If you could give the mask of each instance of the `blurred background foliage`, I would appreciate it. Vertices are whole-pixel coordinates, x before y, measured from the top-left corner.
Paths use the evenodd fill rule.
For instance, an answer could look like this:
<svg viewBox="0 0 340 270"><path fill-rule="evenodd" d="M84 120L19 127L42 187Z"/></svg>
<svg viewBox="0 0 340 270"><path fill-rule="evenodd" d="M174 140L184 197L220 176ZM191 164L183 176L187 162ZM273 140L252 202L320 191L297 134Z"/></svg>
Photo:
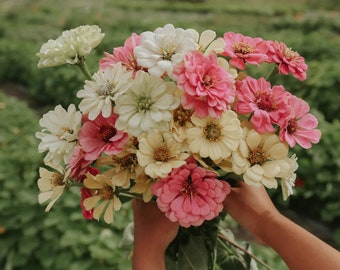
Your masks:
<svg viewBox="0 0 340 270"><path fill-rule="evenodd" d="M130 269L129 250L120 245L124 229L132 221L129 205L119 212L113 225L108 226L100 222L84 221L79 206L79 195L77 191L66 193L49 214L44 214L44 208L37 203L38 189L36 184L38 168L43 157L37 153L38 142L33 135L39 129L38 122L41 115L59 103L65 106L71 102L76 103L75 94L83 85L83 78L78 71L67 66L38 70L36 54L44 42L58 37L63 31L85 24L98 24L107 36L87 60L92 73L98 69L97 62L103 55L103 51L111 52L114 47L122 45L132 32L140 33L172 22L176 27L193 28L199 31L211 29L221 35L228 31L240 32L253 37L260 36L265 39L281 40L304 56L309 67L307 80L301 83L290 76L275 78L275 82L308 101L314 114L318 116L323 134L321 142L309 150L295 148L299 164L296 194L286 202L282 202L281 190L269 191L275 203L287 215L338 249L340 245L340 146L339 142L340 130L339 114L340 110L340 2L336 0L246 0L242 1L234 0L132 0L70 1L58 0L51 1L37 0L1 0L0 6L0 108L0 268L5 270L16 269L114 269ZM273 252L265 247L254 245L254 253L275 269L287 269ZM261 74L262 70L254 67L254 73Z"/></svg>

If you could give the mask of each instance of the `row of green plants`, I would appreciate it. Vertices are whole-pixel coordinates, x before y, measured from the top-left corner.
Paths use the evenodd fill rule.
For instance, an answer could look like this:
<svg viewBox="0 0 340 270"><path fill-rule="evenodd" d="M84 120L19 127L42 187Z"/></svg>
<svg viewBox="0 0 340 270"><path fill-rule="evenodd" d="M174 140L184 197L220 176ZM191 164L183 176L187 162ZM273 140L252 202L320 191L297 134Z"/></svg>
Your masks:
<svg viewBox="0 0 340 270"><path fill-rule="evenodd" d="M340 203L339 199L340 181L340 123L338 119L340 98L338 94L340 86L340 18L336 0L311 1L307 7L303 1L279 1L274 4L270 1L262 0L261 5L246 4L242 5L237 1L231 1L227 6L224 0L208 0L201 2L156 0L148 1L105 1L95 4L87 0L80 3L69 1L63 9L58 1L52 3L41 0L36 1L22 0L15 7L1 6L0 10L7 10L0 19L0 83L12 82L24 87L28 100L21 102L0 93L0 267L6 270L15 269L105 269L130 269L129 254L130 248L120 247L124 229L131 220L131 213L128 207L117 215L113 227L101 223L84 221L79 208L79 194L68 193L61 204L57 204L48 216L37 202L38 189L36 184L38 168L43 157L37 153L38 142L33 135L39 129L38 122L41 114L58 104L66 106L71 102L76 103L75 94L83 85L83 78L80 73L67 67L39 70L35 54L47 39L58 37L62 31L83 24L98 24L106 33L110 33L88 59L89 68L94 73L97 69L97 62L103 55L103 51L112 52L112 47L121 46L130 33L150 30L169 22L179 27L201 29L213 29L220 35L227 31L238 31L248 35L281 40L305 57L309 67L307 80L301 83L289 77L277 79L277 83L282 83L293 92L307 100L320 120L320 128L323 133L321 142L308 151L296 148L299 165L296 192L287 202L282 202L280 190L271 192L272 198L283 211L294 210L300 218L307 218L321 223L328 233L318 235L335 246L340 248L340 230L337 226L340 220ZM263 259L278 265L274 269L284 269L269 255Z"/></svg>

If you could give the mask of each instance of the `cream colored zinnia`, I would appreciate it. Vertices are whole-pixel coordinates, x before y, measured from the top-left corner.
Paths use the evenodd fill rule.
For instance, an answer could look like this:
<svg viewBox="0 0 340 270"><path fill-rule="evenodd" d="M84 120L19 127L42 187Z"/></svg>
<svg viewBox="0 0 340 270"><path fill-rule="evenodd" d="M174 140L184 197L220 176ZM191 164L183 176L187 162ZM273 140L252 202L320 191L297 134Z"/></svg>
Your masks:
<svg viewBox="0 0 340 270"><path fill-rule="evenodd" d="M205 30L200 34L194 29L188 29L192 32L194 39L198 44L199 50L203 53L208 54L212 52L218 53L222 53L224 49L225 45L225 41L221 38L216 38L216 32L215 32L211 30Z"/></svg>
<svg viewBox="0 0 340 270"><path fill-rule="evenodd" d="M153 184L156 182L155 180L144 173L140 173L134 180L134 184L131 188L130 191L133 193L141 194L144 202L150 202L153 196L152 189Z"/></svg>
<svg viewBox="0 0 340 270"><path fill-rule="evenodd" d="M86 198L83 202L84 207L88 211L94 208L93 217L98 221L104 211L104 221L109 224L113 222L114 212L120 209L122 204L120 200L115 193L116 187L113 183L106 175L100 174L94 176L88 172L84 181L84 186L88 189L92 190L93 196Z"/></svg>
<svg viewBox="0 0 340 270"><path fill-rule="evenodd" d="M232 168L235 173L243 176L244 181L248 184L258 186L264 185L268 188L276 188L278 185L276 178L287 177L292 174L295 167L290 165L287 159L288 153L288 145L280 141L279 137L275 134L270 133L260 134L253 129L243 128L244 136L237 151L233 152L232 159Z"/></svg>
<svg viewBox="0 0 340 270"><path fill-rule="evenodd" d="M162 178L166 177L171 171L173 168L177 168L185 164L185 160L189 157L188 153L182 151L182 144L176 141L173 136L170 132L161 132L157 130L151 133L144 133L139 136L139 149L137 152L137 157L139 165L145 168L145 173L153 178L161 177Z"/></svg>
<svg viewBox="0 0 340 270"><path fill-rule="evenodd" d="M101 33L101 29L95 25L85 25L69 30L64 31L61 36L54 40L50 40L43 44L40 50L36 55L40 58L38 65L39 68L43 68L61 65L66 64L78 64L80 60L89 54L102 40L105 34Z"/></svg>
<svg viewBox="0 0 340 270"><path fill-rule="evenodd" d="M39 173L40 177L37 182L40 192L38 196L38 200L40 204L50 200L50 201L45 210L47 212L49 211L57 200L62 194L65 190L69 173L69 171L65 172L61 166L56 166L52 164L48 163L48 165L54 170L50 171L43 167L39 167Z"/></svg>
<svg viewBox="0 0 340 270"><path fill-rule="evenodd" d="M206 158L208 157L214 160L224 159L229 157L233 151L235 151L239 145L241 137L242 131L238 118L235 112L231 110L224 112L220 118L211 118L210 116L203 118L198 118L196 115L191 118L194 127L187 129L187 138L190 150L194 153L199 153L201 157Z"/></svg>

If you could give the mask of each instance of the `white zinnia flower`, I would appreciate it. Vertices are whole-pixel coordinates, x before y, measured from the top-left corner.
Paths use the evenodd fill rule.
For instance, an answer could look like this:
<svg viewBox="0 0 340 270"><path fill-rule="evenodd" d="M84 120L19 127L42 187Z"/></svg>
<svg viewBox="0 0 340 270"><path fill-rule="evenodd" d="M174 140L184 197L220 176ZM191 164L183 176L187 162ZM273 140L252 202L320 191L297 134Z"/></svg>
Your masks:
<svg viewBox="0 0 340 270"><path fill-rule="evenodd" d="M172 24L168 24L161 28L157 28L154 32L146 31L141 34L142 39L141 44L134 49L134 53L138 63L140 66L148 68L149 73L155 76L160 77L165 74L171 76L174 66L182 61L184 55L186 52L199 48L193 37L192 30L185 30L181 28L175 28Z"/></svg>
<svg viewBox="0 0 340 270"><path fill-rule="evenodd" d="M60 105L56 106L54 110L52 110L47 113L43 115L39 122L40 126L43 128L42 132L38 132L35 134L37 138L41 140L38 149L39 153L43 152L48 151L48 152L44 159L45 163L50 162L57 165L63 160L65 164L70 160L75 146L77 142L78 134L81 124L81 114L78 110L77 112L74 104L70 104L67 111Z"/></svg>
<svg viewBox="0 0 340 270"><path fill-rule="evenodd" d="M286 170L283 173L281 177L281 186L282 190L283 200L287 200L288 197L294 193L293 187L295 186L296 175L295 171L296 171L298 167L297 158L295 154L291 157L286 159L288 166Z"/></svg>
<svg viewBox="0 0 340 270"><path fill-rule="evenodd" d="M39 52L36 54L40 59L38 63L38 67L41 68L56 66L66 64L71 64L73 65L78 63L80 59L88 55L102 40L105 34L101 33L101 29L95 25L85 25L69 30L63 32L62 35L55 40L50 40L43 44Z"/></svg>
<svg viewBox="0 0 340 270"><path fill-rule="evenodd" d="M199 153L202 158L210 157L213 160L224 159L229 157L233 151L237 150L241 137L242 131L239 120L236 113L230 110L228 110L222 114L220 118L212 118L208 116L204 118L199 118L193 115L191 119L194 127L187 129L187 142L188 140L190 150L194 153Z"/></svg>
<svg viewBox="0 0 340 270"><path fill-rule="evenodd" d="M243 178L246 183L251 185L260 186L262 184L268 188L276 188L278 184L276 178L288 176L291 167L287 160L288 150L287 144L281 142L278 136L270 133L260 134L252 129L243 128L244 136L237 151L233 152L232 157L232 168L235 173L240 175L243 174Z"/></svg>
<svg viewBox="0 0 340 270"><path fill-rule="evenodd" d="M169 123L172 118L171 110L177 108L180 102L179 97L176 92L178 89L174 83L170 82L165 82L160 78L152 76L149 74L142 71L138 71L131 87L125 94L118 97L116 101L115 111L119 116L116 123L116 128L120 130L127 130L131 135L137 137L142 131L149 131L156 128L162 130L169 130Z"/></svg>
<svg viewBox="0 0 340 270"><path fill-rule="evenodd" d="M88 118L93 121L101 112L104 118L106 118L110 116L112 112L112 106L117 97L125 93L131 84L131 80L132 72L128 72L121 64L122 63L118 63L112 67L105 68L105 71L99 70L93 75L92 80L86 80L85 82L84 89L78 91L77 96L79 98L83 98L79 104L79 108L83 114L88 114Z"/></svg>
<svg viewBox="0 0 340 270"><path fill-rule="evenodd" d="M174 168L178 168L186 163L185 161L189 156L189 154L182 151L182 145L174 139L173 134L169 132L162 132L156 131L151 133L144 133L140 135L138 139L139 143L139 149L137 152L137 156L138 162L140 166L145 167L145 173L153 178L161 177L162 178L166 177L171 171Z"/></svg>
<svg viewBox="0 0 340 270"><path fill-rule="evenodd" d="M59 166L55 166L52 164L47 164L55 171L50 171L42 167L39 168L39 173L40 177L37 182L40 192L41 192L38 197L39 203L41 204L49 200L50 201L45 210L46 212L50 211L50 210L58 198L61 196L65 189L69 172L65 172L63 168Z"/></svg>

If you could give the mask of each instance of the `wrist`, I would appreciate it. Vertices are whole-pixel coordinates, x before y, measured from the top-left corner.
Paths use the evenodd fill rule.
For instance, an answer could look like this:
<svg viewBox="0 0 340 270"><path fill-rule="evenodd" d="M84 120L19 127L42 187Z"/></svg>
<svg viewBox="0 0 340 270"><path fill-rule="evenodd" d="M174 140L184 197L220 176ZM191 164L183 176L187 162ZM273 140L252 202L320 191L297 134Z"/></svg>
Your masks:
<svg viewBox="0 0 340 270"><path fill-rule="evenodd" d="M257 223L253 230L253 234L264 243L270 245L270 241L272 240L272 236L275 235L280 232L278 231L280 227L284 222L285 218L280 212L276 211L274 212L268 212L263 214L261 218L259 218Z"/></svg>

